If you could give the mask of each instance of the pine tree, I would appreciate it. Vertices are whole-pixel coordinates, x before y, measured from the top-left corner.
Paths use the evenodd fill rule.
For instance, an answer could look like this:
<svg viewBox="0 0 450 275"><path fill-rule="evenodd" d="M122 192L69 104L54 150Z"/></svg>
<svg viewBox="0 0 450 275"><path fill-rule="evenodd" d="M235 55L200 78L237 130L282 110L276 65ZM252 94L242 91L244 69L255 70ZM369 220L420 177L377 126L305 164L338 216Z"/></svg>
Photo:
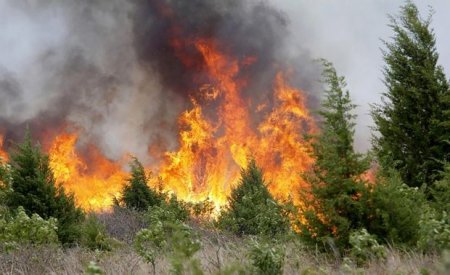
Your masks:
<svg viewBox="0 0 450 275"><path fill-rule="evenodd" d="M8 206L12 209L17 209L20 205L25 209L26 213L30 216L35 213L45 219L53 217L58 220L58 237L62 243L73 243L79 238L80 232L78 226L84 217L83 213L80 209L76 207L73 195L66 195L62 186L56 186L52 171L49 165L48 156L42 153L40 147L33 145L29 132L27 131L25 141L17 146L11 157L11 170L12 178L11 185L12 191L8 193L7 202Z"/></svg>
<svg viewBox="0 0 450 275"><path fill-rule="evenodd" d="M363 226L365 207L362 201L366 196L367 190L361 176L369 167L368 159L355 152L353 147L354 123L355 116L352 112L355 106L351 101L349 92L345 90L346 84L344 78L338 76L335 69L331 63L323 60L324 69L323 76L328 88L325 92L326 97L322 104L322 109L319 113L323 119L320 135L314 137L312 154L316 160L311 172L306 174L305 178L310 184L310 189L303 192L304 204L303 214L305 219L300 226L302 233L306 240L318 243L332 239L340 247L348 246L348 238L351 231Z"/></svg>
<svg viewBox="0 0 450 275"><path fill-rule="evenodd" d="M122 196L121 201L126 208L130 208L135 209L141 211L145 211L151 206L159 205L164 202L164 195L157 192L149 188L148 183L149 179L142 164L135 157L130 164L131 172L131 177L127 181L122 191Z"/></svg>
<svg viewBox="0 0 450 275"><path fill-rule="evenodd" d="M438 54L436 50L434 32L430 29L431 15L425 20L421 19L417 8L412 2L408 2L401 9L400 19L392 18L390 27L394 30L393 42L385 42L387 50L383 52L386 65L384 69L385 83L387 91L383 93L383 103L374 106L373 116L379 136L375 138L374 142L380 163L385 168L393 167L398 170L404 182L410 186L418 187L425 183L430 184L438 179L443 168L443 162L449 157L450 147L450 100L450 89L442 68L438 63Z"/></svg>
<svg viewBox="0 0 450 275"><path fill-rule="evenodd" d="M250 160L247 168L241 170L241 177L239 185L233 189L229 198L229 205L220 215L218 222L220 228L233 232L239 235L257 235L274 236L280 233L286 232L288 225L288 220L283 214L282 208L274 199L267 188L263 178L262 171L257 166L255 160Z"/></svg>

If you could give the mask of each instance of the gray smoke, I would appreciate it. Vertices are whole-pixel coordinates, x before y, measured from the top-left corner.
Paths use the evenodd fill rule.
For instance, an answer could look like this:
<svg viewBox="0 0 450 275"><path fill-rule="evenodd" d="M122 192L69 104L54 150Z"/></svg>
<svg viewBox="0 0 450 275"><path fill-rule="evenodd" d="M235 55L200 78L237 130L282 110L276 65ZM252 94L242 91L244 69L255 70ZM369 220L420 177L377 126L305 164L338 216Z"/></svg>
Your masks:
<svg viewBox="0 0 450 275"><path fill-rule="evenodd" d="M87 0L65 1L43 0L0 0L0 128L5 133L8 141L20 139L27 124L38 138L42 134L55 133L69 124L82 132L80 145L95 142L110 158L118 158L126 152L131 152L146 161L150 160L147 153L148 145L157 144L170 148L176 147L177 131L176 118L189 104L189 95L206 81L203 62L198 53L191 45L185 45L184 54L195 61L191 66L182 63L170 43L177 35L183 39L210 38L218 41L228 55L238 58L257 55L258 61L241 72L242 76L251 79L245 95L263 100L268 97L275 71L274 63L285 67L287 58L284 50L287 38L288 20L283 13L263 2L256 1L216 0L173 1L169 0L134 0L130 1L112 0ZM290 59L289 65L296 69L295 80L301 87L312 93L317 92L318 69L312 65L310 56L305 52ZM178 33L171 32L175 28L181 28ZM164 13L168 10L172 12L171 17Z"/></svg>

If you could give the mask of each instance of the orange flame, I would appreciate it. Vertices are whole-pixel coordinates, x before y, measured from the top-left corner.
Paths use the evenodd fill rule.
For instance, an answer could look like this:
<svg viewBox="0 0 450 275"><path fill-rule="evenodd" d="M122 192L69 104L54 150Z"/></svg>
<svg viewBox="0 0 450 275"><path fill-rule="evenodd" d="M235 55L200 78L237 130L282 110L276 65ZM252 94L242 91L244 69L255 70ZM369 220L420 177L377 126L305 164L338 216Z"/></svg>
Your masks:
<svg viewBox="0 0 450 275"><path fill-rule="evenodd" d="M56 137L49 151L50 161L50 165L53 171L57 183L63 185L68 192L74 193L77 203L83 208L87 210L106 210L113 204L113 198L119 196L126 174L122 170L120 165L107 159L94 147L89 148L89 156L91 161L88 164L78 156L75 150L75 146L78 138L76 134L69 134L65 133Z"/></svg>
<svg viewBox="0 0 450 275"><path fill-rule="evenodd" d="M4 137L1 133L0 135L0 158L4 161L8 161L9 157L8 158L8 153L4 151L3 147L4 141Z"/></svg>
<svg viewBox="0 0 450 275"><path fill-rule="evenodd" d="M204 117L202 107L193 99L193 108L183 113L178 121L181 129L179 139L180 147L176 152L168 152L159 170L165 190L175 192L180 199L196 202L208 199L213 201L217 210L225 204L232 188L238 181L240 169L245 167L249 156L254 157L265 173L265 177L269 183L269 189L276 198L283 199L292 198L295 203L300 203L298 195L299 188L306 186L299 175L311 166L313 159L309 156L310 145L301 135L315 131L314 123L307 110L305 97L302 92L288 85L283 74L279 73L276 78L274 88L274 106L256 129L252 129L250 110L259 108L245 102L240 92L246 83L238 78L239 66L249 64L248 58L242 62L228 57L219 51L214 41L200 40L195 42L195 46L203 56L211 83L218 95L208 100L217 100L220 104L218 110L218 122Z"/></svg>

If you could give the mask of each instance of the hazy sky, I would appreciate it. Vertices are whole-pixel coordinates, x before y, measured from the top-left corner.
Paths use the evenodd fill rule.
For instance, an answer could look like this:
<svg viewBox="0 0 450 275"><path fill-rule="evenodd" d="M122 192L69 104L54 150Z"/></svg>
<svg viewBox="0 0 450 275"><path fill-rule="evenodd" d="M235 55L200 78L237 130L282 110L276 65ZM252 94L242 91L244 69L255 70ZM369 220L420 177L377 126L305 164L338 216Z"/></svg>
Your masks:
<svg viewBox="0 0 450 275"><path fill-rule="evenodd" d="M387 26L389 22L387 14L398 15L400 5L406 2L398 0L293 0L269 0L287 14L290 19L290 27L293 40L292 49L304 48L310 51L312 56L326 58L334 63L339 73L346 77L351 95L358 107L358 124L356 136L356 148L365 149L369 146L370 134L369 127L372 123L369 113L369 104L380 101L380 93L384 90L381 70L383 66L382 56L380 50L383 45L380 39L388 40L392 33L391 29ZM440 64L444 66L448 78L450 74L450 0L421 0L415 1L423 17L427 16L431 6L434 11L432 26L435 31L437 39L437 47L440 54Z"/></svg>

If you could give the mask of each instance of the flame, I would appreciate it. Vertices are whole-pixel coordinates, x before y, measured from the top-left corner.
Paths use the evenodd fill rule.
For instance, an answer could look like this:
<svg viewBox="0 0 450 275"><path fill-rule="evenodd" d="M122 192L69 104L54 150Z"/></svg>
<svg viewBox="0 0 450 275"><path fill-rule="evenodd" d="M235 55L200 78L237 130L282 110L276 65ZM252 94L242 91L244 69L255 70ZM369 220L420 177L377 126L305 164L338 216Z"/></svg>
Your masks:
<svg viewBox="0 0 450 275"><path fill-rule="evenodd" d="M9 159L8 153L3 149L4 143L4 137L1 133L0 135L0 159L4 161L8 161Z"/></svg>
<svg viewBox="0 0 450 275"><path fill-rule="evenodd" d="M78 137L77 134L73 134L63 133L55 138L49 151L50 166L53 171L56 182L63 185L66 191L74 194L78 205L87 210L106 210L110 208L113 202L113 198L119 196L126 176L126 172L123 172L120 165L109 160L104 157L97 148L91 146L88 153L90 159L89 164L77 155L75 148Z"/></svg>
<svg viewBox="0 0 450 275"><path fill-rule="evenodd" d="M198 51L202 54L210 82L209 86L215 93L214 97L197 96L220 103L217 109L218 118L215 120L205 117L202 107L196 100L192 98L192 109L183 113L179 120L180 131L179 140L180 147L177 151L166 153L165 158L159 169L160 174L165 190L176 193L178 197L186 201L195 202L210 200L214 202L217 210L227 202L227 197L238 181L241 168L245 168L249 157L254 157L265 173L265 178L269 183L269 190L278 199L293 199L294 203L300 203L298 188L306 187L306 183L301 179L300 174L308 169L313 162L309 154L311 144L303 138L302 134L311 133L315 128L314 123L306 107L306 100L302 92L292 87L287 83L285 74L278 72L274 85L274 104L257 128L252 128L253 122L249 113L253 110L263 111L258 106L254 107L243 99L242 91L245 87L245 81L239 78L240 66L244 66L256 60L246 58L241 62L237 59L230 58L221 52L213 40L199 40L194 42ZM205 89L199 89L201 94Z"/></svg>

